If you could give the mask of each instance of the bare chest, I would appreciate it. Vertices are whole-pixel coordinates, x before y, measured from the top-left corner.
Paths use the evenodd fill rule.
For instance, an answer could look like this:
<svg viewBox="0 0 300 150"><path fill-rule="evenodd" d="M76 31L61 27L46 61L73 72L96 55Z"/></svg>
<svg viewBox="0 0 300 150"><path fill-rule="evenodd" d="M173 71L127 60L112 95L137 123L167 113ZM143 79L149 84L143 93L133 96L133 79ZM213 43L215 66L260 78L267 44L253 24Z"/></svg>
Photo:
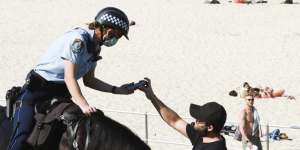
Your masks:
<svg viewBox="0 0 300 150"><path fill-rule="evenodd" d="M250 124L254 122L254 116L252 111L246 111L246 118L245 116L246 122L250 123Z"/></svg>

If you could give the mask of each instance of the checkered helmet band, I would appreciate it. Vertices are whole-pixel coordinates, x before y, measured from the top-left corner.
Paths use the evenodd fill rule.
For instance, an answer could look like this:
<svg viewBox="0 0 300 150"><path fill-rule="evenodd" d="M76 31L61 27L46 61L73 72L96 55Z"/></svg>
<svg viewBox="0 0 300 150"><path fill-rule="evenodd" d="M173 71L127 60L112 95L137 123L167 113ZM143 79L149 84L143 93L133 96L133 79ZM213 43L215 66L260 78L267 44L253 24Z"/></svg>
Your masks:
<svg viewBox="0 0 300 150"><path fill-rule="evenodd" d="M109 23L119 27L120 28L126 31L127 31L129 27L128 24L129 23L127 23L123 20L119 18L118 17L107 13L108 14L103 14L105 15L101 16L99 21L100 23L103 22L101 23L107 22L105 23L109 22Z"/></svg>

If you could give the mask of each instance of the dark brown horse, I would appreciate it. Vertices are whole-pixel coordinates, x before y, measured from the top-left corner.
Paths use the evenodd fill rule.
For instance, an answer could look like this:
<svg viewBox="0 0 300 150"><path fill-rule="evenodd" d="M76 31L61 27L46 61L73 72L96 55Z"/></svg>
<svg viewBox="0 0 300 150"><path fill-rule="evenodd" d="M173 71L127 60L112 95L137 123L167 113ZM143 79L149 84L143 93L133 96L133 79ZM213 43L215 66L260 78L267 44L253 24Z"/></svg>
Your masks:
<svg viewBox="0 0 300 150"><path fill-rule="evenodd" d="M44 145L38 148L34 148L27 146L26 149L31 150L41 149L44 150L84 150L150 150L150 147L146 144L136 135L127 127L113 120L106 116L100 111L99 111L90 117L82 117L79 119L76 132L72 135L68 130L68 126L60 122L53 127L55 131L51 131L51 132ZM0 150L6 150L11 132L12 132L11 122L5 117L5 107L0 107Z"/></svg>

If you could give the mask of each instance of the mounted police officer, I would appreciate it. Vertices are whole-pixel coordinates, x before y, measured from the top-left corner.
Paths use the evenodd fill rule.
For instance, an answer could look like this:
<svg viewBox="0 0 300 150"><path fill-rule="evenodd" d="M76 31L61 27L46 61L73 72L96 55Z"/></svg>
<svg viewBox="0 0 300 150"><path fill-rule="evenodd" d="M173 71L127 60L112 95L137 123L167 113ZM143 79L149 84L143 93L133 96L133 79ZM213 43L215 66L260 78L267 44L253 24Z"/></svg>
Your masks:
<svg viewBox="0 0 300 150"><path fill-rule="evenodd" d="M98 79L94 75L97 60L101 59L100 53L102 45L109 47L114 46L121 37L125 36L128 40L129 22L126 14L119 9L111 7L108 7L101 10L95 17L95 21L89 24L87 28L76 28L66 33L55 41L50 47L39 63L33 68L27 76L25 85L22 90L20 95L18 98L21 102L19 107L15 113L13 122L15 131L8 147L9 150L21 150L33 127L34 104L43 100L49 99L56 97L72 98L73 102L78 105L82 112L88 116L92 113L96 111L96 108L90 105L82 94L77 80L83 77L84 85L91 88L99 91L108 92L116 94L131 94L135 91L127 86L130 84L125 84L119 87L113 86Z"/></svg>

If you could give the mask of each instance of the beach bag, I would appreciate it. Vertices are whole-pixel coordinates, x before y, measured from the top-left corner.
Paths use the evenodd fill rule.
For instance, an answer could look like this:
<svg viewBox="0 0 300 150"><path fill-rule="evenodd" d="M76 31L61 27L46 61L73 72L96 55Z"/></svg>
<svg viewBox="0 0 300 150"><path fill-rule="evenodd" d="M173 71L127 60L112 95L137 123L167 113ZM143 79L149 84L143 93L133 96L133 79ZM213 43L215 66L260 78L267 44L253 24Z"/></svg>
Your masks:
<svg viewBox="0 0 300 150"><path fill-rule="evenodd" d="M237 126L237 127L234 134L233 138L238 141L242 141L242 137L241 133L239 129L239 126Z"/></svg>
<svg viewBox="0 0 300 150"><path fill-rule="evenodd" d="M269 138L273 140L280 140L280 130L278 129L276 129L269 134Z"/></svg>

